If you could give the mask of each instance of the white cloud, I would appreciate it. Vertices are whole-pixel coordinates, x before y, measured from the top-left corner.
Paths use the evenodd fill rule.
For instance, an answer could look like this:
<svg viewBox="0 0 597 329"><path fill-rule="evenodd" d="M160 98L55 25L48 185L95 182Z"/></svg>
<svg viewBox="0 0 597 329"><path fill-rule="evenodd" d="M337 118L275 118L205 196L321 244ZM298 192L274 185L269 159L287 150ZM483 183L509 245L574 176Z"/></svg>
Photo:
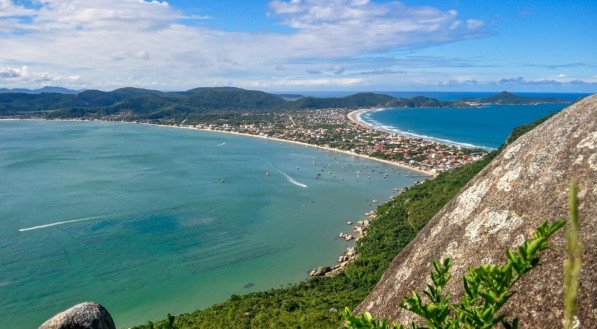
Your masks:
<svg viewBox="0 0 597 329"><path fill-rule="evenodd" d="M31 71L28 66L24 66L20 67L0 67L0 76L7 79L27 81L41 82L50 81L52 76L46 72L39 72Z"/></svg>
<svg viewBox="0 0 597 329"><path fill-rule="evenodd" d="M246 86L267 88L276 87L318 87L341 86L353 86L362 84L365 80L357 78L331 78L309 79L292 79L274 80L268 80L254 81Z"/></svg>
<svg viewBox="0 0 597 329"><path fill-rule="evenodd" d="M467 28L470 30L475 30L480 28L484 26L485 25L483 21L474 19L468 19L466 20Z"/></svg>
<svg viewBox="0 0 597 329"><path fill-rule="evenodd" d="M27 16L34 14L34 11L19 5L14 4L12 0L0 0L0 18L12 17Z"/></svg>
<svg viewBox="0 0 597 329"><path fill-rule="evenodd" d="M81 77L74 75L64 77L60 75L52 74L48 72L31 70L28 66L24 66L20 67L0 67L0 81L3 79L10 82L10 81L20 83L35 83L58 82L63 82L67 83L76 81Z"/></svg>
<svg viewBox="0 0 597 329"><path fill-rule="evenodd" d="M164 1L118 0L38 0L35 9L15 5L14 1L0 0L0 66L28 66L38 72L56 72L48 76L51 80L59 77L64 81L78 84L82 87L113 88L125 85L153 85L155 81L161 88L185 88L220 82L236 84L263 79L294 79L310 81L308 72L329 72L346 75L350 67L344 63L346 59L364 54L398 48L442 43L480 36L478 29L474 31L462 26L458 13L452 10L444 11L430 7L412 7L399 2L381 3L363 0L313 0L271 1L269 8L271 18L292 29L286 33L226 31L183 24L184 20L209 18L201 15L187 15ZM0 76L0 83L16 83L21 81ZM314 65L310 67L292 64L310 60ZM349 80L330 80L340 84ZM65 77L80 76L74 80Z"/></svg>
<svg viewBox="0 0 597 329"><path fill-rule="evenodd" d="M6 67L2 67L1 69L0 67L0 77L11 79L17 78L20 77L21 73L21 69L17 68Z"/></svg>
<svg viewBox="0 0 597 329"><path fill-rule="evenodd" d="M339 55L353 55L354 51L359 52L391 48L428 43L439 43L453 41L458 39L477 36L466 31L458 29L461 21L457 17L457 12L453 10L445 11L430 7L410 7L399 2L377 3L366 1L328 0L281 1L277 0L270 3L271 14L282 18L282 23L298 31L296 37L300 38L307 44L312 44L316 47L324 46ZM477 20L477 24L483 23Z"/></svg>
<svg viewBox="0 0 597 329"><path fill-rule="evenodd" d="M138 50L140 51L135 52L134 57L138 59L145 60L149 60L149 53L147 51L143 50Z"/></svg>
<svg viewBox="0 0 597 329"><path fill-rule="evenodd" d="M336 64L331 67L331 70L334 74L339 75L343 73L344 73L345 69L344 65Z"/></svg>

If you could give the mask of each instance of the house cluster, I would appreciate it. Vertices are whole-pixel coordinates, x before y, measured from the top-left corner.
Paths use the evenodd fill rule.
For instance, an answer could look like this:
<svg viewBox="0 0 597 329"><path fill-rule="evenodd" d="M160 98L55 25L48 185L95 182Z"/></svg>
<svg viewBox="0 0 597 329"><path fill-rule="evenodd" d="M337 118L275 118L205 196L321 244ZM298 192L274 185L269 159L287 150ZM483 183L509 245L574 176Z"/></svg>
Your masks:
<svg viewBox="0 0 597 329"><path fill-rule="evenodd" d="M306 143L374 157L396 162L427 171L439 172L451 169L480 159L487 153L483 150L466 148L461 146L442 143L431 140L392 133L364 127L347 119L348 109L328 109L326 110L311 110L250 114L243 115L234 120L235 124L229 123L208 123L196 124L197 128L241 133Z"/></svg>

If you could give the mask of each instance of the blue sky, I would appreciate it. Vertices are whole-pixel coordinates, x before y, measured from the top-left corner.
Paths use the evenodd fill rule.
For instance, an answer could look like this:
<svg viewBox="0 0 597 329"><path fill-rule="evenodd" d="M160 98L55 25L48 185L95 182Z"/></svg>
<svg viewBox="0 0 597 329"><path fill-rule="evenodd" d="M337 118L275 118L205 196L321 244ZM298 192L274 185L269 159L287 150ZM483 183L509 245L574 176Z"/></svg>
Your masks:
<svg viewBox="0 0 597 329"><path fill-rule="evenodd" d="M179 90L202 86L228 85L270 91L374 90L379 91L501 91L597 92L597 43L593 40L597 30L597 4L593 1L441 1L305 0L244 1L202 0L145 1L139 0L46 0L22 1L0 0L0 87L39 87L45 85L58 85L74 88L96 88L106 90L127 86L132 86L165 90Z"/></svg>

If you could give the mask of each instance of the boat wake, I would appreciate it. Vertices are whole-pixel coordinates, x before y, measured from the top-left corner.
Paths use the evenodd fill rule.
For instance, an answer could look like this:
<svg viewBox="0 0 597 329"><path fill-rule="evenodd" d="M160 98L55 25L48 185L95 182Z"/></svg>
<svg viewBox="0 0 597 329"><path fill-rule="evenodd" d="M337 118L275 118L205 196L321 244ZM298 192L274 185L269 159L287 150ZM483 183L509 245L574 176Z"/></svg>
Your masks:
<svg viewBox="0 0 597 329"><path fill-rule="evenodd" d="M19 232L31 231L34 230L46 228L56 226L68 224L77 222L88 221L92 220L97 219L105 218L105 216L95 216L91 217L88 217L70 220L65 221L61 221L52 223L35 226L27 228L23 228L19 229Z"/></svg>
<svg viewBox="0 0 597 329"><path fill-rule="evenodd" d="M270 164L271 167L276 171L285 177L287 181L296 186L303 188L307 188L308 186L305 184L297 181L291 177L289 175L274 167Z"/></svg>

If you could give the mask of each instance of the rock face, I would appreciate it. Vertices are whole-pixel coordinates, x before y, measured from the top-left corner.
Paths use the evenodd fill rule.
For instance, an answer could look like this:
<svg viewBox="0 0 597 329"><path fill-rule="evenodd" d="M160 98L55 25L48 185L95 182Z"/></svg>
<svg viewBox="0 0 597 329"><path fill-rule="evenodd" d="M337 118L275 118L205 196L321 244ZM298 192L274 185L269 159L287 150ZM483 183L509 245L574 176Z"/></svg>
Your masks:
<svg viewBox="0 0 597 329"><path fill-rule="evenodd" d="M582 328L597 328L597 95L593 95L567 108L520 138L509 146L452 199L393 261L374 290L358 308L357 312L370 311L374 316L393 319L405 324L417 318L414 314L399 308L403 298L415 290L421 292L429 280L432 260L449 257L453 259L452 277L446 289L461 297L462 277L468 267L488 263L502 263L506 261L505 251L518 246L533 233L542 221L567 218L567 186L572 179L578 181L579 212L580 232L584 250L579 292L578 315ZM522 328L562 328L563 311L563 262L565 258L565 235L562 229L550 239L551 248L541 253L539 266L517 282L514 295L503 310L510 315L520 318Z"/></svg>
<svg viewBox="0 0 597 329"><path fill-rule="evenodd" d="M309 272L309 276L322 276L331 271L332 270L331 267L327 266L321 266L314 269Z"/></svg>
<svg viewBox="0 0 597 329"><path fill-rule="evenodd" d="M74 306L56 315L42 324L38 329L115 329L115 325L112 318L106 309L102 306L96 303L90 302L85 302Z"/></svg>

